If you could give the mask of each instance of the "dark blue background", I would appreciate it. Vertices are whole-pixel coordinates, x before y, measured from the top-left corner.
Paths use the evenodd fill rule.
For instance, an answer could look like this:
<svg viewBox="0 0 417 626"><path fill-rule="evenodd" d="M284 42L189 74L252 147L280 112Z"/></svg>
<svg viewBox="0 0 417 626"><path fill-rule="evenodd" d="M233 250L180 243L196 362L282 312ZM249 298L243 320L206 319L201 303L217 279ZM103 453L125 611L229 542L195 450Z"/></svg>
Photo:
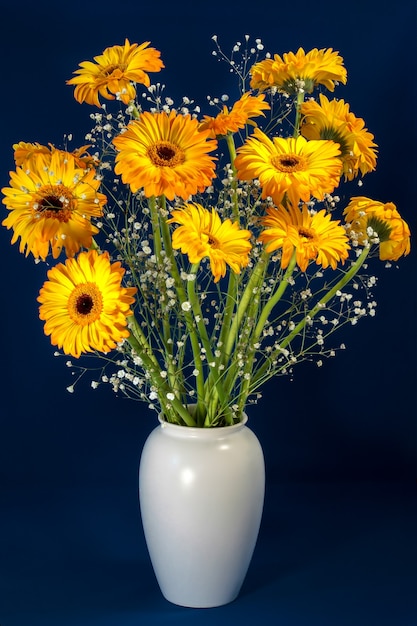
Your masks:
<svg viewBox="0 0 417 626"><path fill-rule="evenodd" d="M80 61L89 59L110 45L148 40L161 51L166 68L158 78L167 85L167 95L188 96L204 104L206 96L231 92L227 66L215 63L211 36L216 33L225 52L246 33L262 39L266 50L281 53L291 50L331 47L341 52L348 70L348 85L336 90L374 134L379 148L378 171L367 176L359 193L396 204L413 231L412 254L389 271L378 265L377 315L340 334L348 348L319 369L309 363L295 369L293 379L281 378L268 383L261 404L250 409L250 425L258 435L265 452L268 482L265 510L258 546L240 598L230 606L210 611L192 611L172 606L161 598L147 557L137 505L137 469L142 445L157 421L145 405L113 397L110 387L93 391L82 382L71 396L65 389L73 381L63 359L56 359L39 321L36 298L47 268L21 256L5 228L0 229L2 268L1 308L2 350L0 440L0 626L69 626L191 623L211 624L244 616L265 623L300 626L385 623L400 626L417 625L416 582L416 270L416 5L407 0L381 6L380 2L269 2L245 7L234 0L201 4L184 0L180 3L98 2L49 3L44 1L1 7L1 187L8 185L8 170L13 169L12 144L20 140L60 143L65 133L74 133L74 147L83 143L94 108L77 104L66 82Z"/></svg>

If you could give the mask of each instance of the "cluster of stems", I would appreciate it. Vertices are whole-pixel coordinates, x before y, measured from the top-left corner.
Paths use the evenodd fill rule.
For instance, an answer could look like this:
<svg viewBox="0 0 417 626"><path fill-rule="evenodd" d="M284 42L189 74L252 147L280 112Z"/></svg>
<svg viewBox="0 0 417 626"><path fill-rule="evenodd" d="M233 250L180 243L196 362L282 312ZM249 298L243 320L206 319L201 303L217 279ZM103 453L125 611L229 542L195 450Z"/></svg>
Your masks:
<svg viewBox="0 0 417 626"><path fill-rule="evenodd" d="M159 267L168 267L173 280L178 304L176 312L185 328L191 352L195 378L195 393L192 413L186 408L191 399L187 397L183 376L183 363L174 358L171 320L172 312L162 309L161 329L164 363L159 361L152 346L135 317L130 318L131 334L129 340L131 347L140 358L158 398L165 420L193 427L206 427L220 425L230 425L241 419L249 396L267 379L277 374L282 366L274 365L282 351L289 347L294 339L304 331L305 327L359 271L369 252L369 246L365 246L362 252L341 277L306 313L255 370L254 366L258 349L262 342L264 330L273 320L274 311L289 285L296 266L296 250L272 293L267 298L261 293L271 256L264 249L248 272L245 285L245 272L239 275L230 270L226 294L219 291L221 323L219 332L209 330L205 323L201 307L201 298L197 288L199 263L191 265L187 281L182 278L172 246L171 233L166 218L167 213L166 198L149 198L154 253ZM232 218L240 223L238 185L234 162L236 153L233 135L226 136L233 176L231 183ZM300 110L304 95L301 90L295 100L295 116L294 137L299 136Z"/></svg>

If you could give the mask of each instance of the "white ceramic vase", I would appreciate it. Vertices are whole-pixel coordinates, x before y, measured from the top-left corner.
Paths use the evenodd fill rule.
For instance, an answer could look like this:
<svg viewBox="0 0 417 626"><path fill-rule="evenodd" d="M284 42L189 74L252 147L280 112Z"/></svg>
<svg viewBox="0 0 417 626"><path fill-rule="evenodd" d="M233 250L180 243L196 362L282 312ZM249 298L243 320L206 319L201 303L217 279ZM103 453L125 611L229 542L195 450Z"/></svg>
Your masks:
<svg viewBox="0 0 417 626"><path fill-rule="evenodd" d="M215 428L192 428L163 422L151 432L143 448L139 471L139 497L144 534L153 568L162 593L168 601L183 606L199 608L219 606L233 601L237 596L247 572L257 539L264 503L265 470L263 453L257 437L246 425L247 416L237 425Z"/></svg>

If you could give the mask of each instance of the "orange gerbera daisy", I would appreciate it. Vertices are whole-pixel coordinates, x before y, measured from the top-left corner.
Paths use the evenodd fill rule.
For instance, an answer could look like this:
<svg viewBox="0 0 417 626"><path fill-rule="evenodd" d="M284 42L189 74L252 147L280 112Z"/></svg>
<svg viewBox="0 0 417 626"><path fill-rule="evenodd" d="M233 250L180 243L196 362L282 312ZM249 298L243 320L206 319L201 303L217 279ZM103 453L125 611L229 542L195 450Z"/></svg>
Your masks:
<svg viewBox="0 0 417 626"><path fill-rule="evenodd" d="M376 169L377 145L373 142L374 136L365 127L364 120L355 116L349 109L349 105L342 100L335 100L329 101L325 95L319 94L320 104L313 100L305 102L300 106L303 119L300 133L308 139L331 139L340 145L345 179L351 180L360 173L363 175Z"/></svg>
<svg viewBox="0 0 417 626"><path fill-rule="evenodd" d="M158 72L165 66L160 58L160 52L153 48L148 48L150 41L139 45L135 43L131 44L126 38L124 46L116 45L105 49L102 54L94 57L94 63L90 61L85 61L79 64L80 68L73 73L77 75L66 82L70 85L75 85L74 97L80 103L84 102L100 107L99 95L108 100L119 99L125 104L135 98L136 92L134 83L139 83L149 87L150 81L147 72Z"/></svg>
<svg viewBox="0 0 417 626"><path fill-rule="evenodd" d="M267 253L278 249L282 249L281 265L283 269L287 268L293 253L296 248L296 261L301 271L305 272L310 261L314 260L325 269L330 266L335 270L339 261L344 262L348 255L349 245L345 230L338 221L331 220L331 215L322 210L314 214L310 214L306 206L301 210L297 207L290 206L288 210L281 205L277 208L271 207L267 208L267 214L262 220L262 224L266 227L260 235L259 240L265 244Z"/></svg>
<svg viewBox="0 0 417 626"><path fill-rule="evenodd" d="M50 162L50 157L53 152L60 152L67 155L71 155L74 157L77 167L84 168L93 167L98 164L98 159L87 152L91 145L85 145L70 152L58 149L50 143L46 146L36 143L20 142L13 145L14 153L14 159L17 166L21 166L30 167L32 158L44 154L46 163Z"/></svg>
<svg viewBox="0 0 417 626"><path fill-rule="evenodd" d="M369 240L369 228L377 233L379 240L379 255L381 260L391 260L396 261L402 256L408 255L410 251L410 230L407 223L402 219L395 205L390 202L384 203L360 196L353 197L343 213L350 227L351 238L362 245Z"/></svg>
<svg viewBox="0 0 417 626"><path fill-rule="evenodd" d="M81 354L96 350L106 353L115 348L117 344L130 335L127 325L127 317L133 314L131 308L137 288L123 288L121 282L125 271L119 262L111 263L107 252L100 254L95 250L79 253L78 258L67 259L65 264L60 263L48 271L48 279L41 288L38 300L41 304L39 318L45 321L44 331L46 335L50 335L52 344L62 348L64 353L78 358Z"/></svg>
<svg viewBox="0 0 417 626"><path fill-rule="evenodd" d="M247 123L257 126L251 119L260 115L264 115L263 111L270 109L269 103L264 102L265 98L263 94L257 96L253 96L247 91L233 106L230 112L225 104L223 110L215 117L205 116L199 127L200 130L210 130L210 137L214 138L236 132L240 129L244 128Z"/></svg>
<svg viewBox="0 0 417 626"><path fill-rule="evenodd" d="M214 282L218 282L226 273L226 264L236 273L240 273L242 267L247 267L249 260L249 253L252 247L249 241L251 234L249 230L241 229L237 223L227 219L222 222L214 207L210 212L198 203L193 204L189 203L181 209L172 211L172 218L167 222L181 224L173 231L172 244L174 249L181 249L181 253L187 253L191 263L198 263L205 257L209 257L211 270L214 277Z"/></svg>
<svg viewBox="0 0 417 626"><path fill-rule="evenodd" d="M255 64L251 69L251 88L262 91L271 87L275 87L280 90L290 94L297 93L301 85L305 93L311 93L317 85L323 85L332 92L336 82L347 83L347 73L343 63L343 58L331 48L327 49L314 49L306 53L302 47L295 53L289 52L282 55L275 54L273 59L266 59Z"/></svg>
<svg viewBox="0 0 417 626"><path fill-rule="evenodd" d="M155 113L143 112L139 119L131 122L126 131L112 141L119 152L116 157L115 172L121 175L124 183L129 184L133 193L143 187L146 197L165 195L171 201L176 195L185 200L198 191L203 191L211 182L215 175L214 168L214 157L207 155L217 147L217 141L207 139L209 131L198 132L198 121L189 115L180 115L176 111Z"/></svg>
<svg viewBox="0 0 417 626"><path fill-rule="evenodd" d="M237 171L237 177L241 180L250 180L258 178L261 186L263 198L270 196L277 205L282 201L285 193L294 206L298 204L300 199L306 202L313 196L321 201L326 193L331 193L339 183L342 168L342 164L339 158L340 152L339 146L332 141L307 141L304 137L290 138L275 137L271 139L259 129L255 128L253 135L237 150L238 157L234 160Z"/></svg>
<svg viewBox="0 0 417 626"><path fill-rule="evenodd" d="M101 182L95 177L95 170L78 168L75 156L55 149L49 155L42 152L30 156L30 168L17 167L15 172L10 172L10 186L2 189L4 195L3 202L10 211L9 215L3 220L2 224L13 231L12 244L21 238L19 250L27 255L31 252L35 258L45 260L51 248L53 258L57 258L64 247L68 256L73 256L82 247L90 248L92 244L92 236L99 231L91 222L91 217L101 217L103 206L107 200L106 196L98 191Z"/></svg>

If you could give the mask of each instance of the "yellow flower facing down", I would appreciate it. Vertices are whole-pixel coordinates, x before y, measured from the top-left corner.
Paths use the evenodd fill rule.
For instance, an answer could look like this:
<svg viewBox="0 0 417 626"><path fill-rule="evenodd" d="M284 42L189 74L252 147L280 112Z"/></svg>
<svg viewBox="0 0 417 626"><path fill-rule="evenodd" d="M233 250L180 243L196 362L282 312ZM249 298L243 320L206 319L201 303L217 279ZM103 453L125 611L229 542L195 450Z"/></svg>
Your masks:
<svg viewBox="0 0 417 626"><path fill-rule="evenodd" d="M265 244L267 252L272 252L278 249L282 249L281 265L283 269L287 268L293 253L296 248L296 262L301 271L305 272L310 261L315 260L316 264L321 265L324 269L329 266L335 270L339 262L344 263L350 249L349 241L344 228L340 226L340 222L331 219L331 215L322 210L315 214L310 214L306 206L301 210L297 207L291 206L288 210L281 205L277 208L271 207L267 208L267 215L262 219L262 223L265 227L258 239Z"/></svg>
<svg viewBox="0 0 417 626"><path fill-rule="evenodd" d="M209 258L211 271L214 277L214 282L218 282L226 273L226 265L230 266L234 273L240 273L241 269L247 266L249 261L249 253L252 247L249 241L251 234L249 230L241 229L237 223L227 219L222 222L214 207L210 212L198 203L188 203L182 209L172 210L172 218L167 222L181 224L174 231L172 237L172 244L174 249L181 249L182 253L187 254L191 263L198 263L205 257Z"/></svg>
<svg viewBox="0 0 417 626"><path fill-rule="evenodd" d="M234 164L237 170L237 177L241 180L259 179L263 198L270 196L277 205L281 203L286 193L293 206L297 205L300 199L306 202L310 200L311 196L319 200L323 200L325 194L332 193L339 183L342 167L339 145L330 140L308 141L303 137L291 138L274 137L271 139L256 127L252 136L248 138L244 144L237 149L237 157Z"/></svg>
<svg viewBox="0 0 417 626"><path fill-rule="evenodd" d="M379 256L381 260L391 260L396 261L402 256L408 255L410 251L410 230L407 223L401 217L395 205L390 202L384 203L370 199L366 197L359 196L352 198L344 212L345 220L350 226L350 234L361 246L370 239L368 228L377 233L379 240Z"/></svg>
<svg viewBox="0 0 417 626"><path fill-rule="evenodd" d="M63 349L64 353L79 358L81 354L97 350L106 353L115 348L118 343L129 336L127 325L127 317L133 314L130 307L134 302L135 288L122 287L121 282L125 271L119 262L111 263L107 252L100 254L95 250L79 253L78 258L67 259L65 264L60 263L48 271L48 279L41 289L37 300L41 303L39 315L41 320L45 321L44 330L45 334L51 337L51 343Z"/></svg>
<svg viewBox="0 0 417 626"><path fill-rule="evenodd" d="M140 45L135 43L131 44L126 38L124 46L116 45L105 49L102 54L94 57L94 61L85 61L79 64L80 68L74 72L75 76L67 81L67 85L75 85L74 96L79 103L83 102L100 107L99 96L108 100L119 98L124 104L128 104L136 95L135 83L139 83L149 87L151 83L147 72L159 72L164 66L158 50L148 47L150 42L146 42Z"/></svg>
<svg viewBox="0 0 417 626"><path fill-rule="evenodd" d="M98 192L100 182L96 179L94 170L78 168L75 157L62 151L56 150L47 155L42 152L30 158L30 168L17 167L15 172L10 172L10 186L2 189L4 197L2 201L10 211L9 215L3 220L2 224L13 231L12 245L20 238L20 252L45 260L51 249L53 258L57 258L64 247L68 257L78 253L80 247L92 247L92 236L99 231L91 222L91 217L101 217L103 206L107 200L105 195Z"/></svg>
<svg viewBox="0 0 417 626"><path fill-rule="evenodd" d="M26 168L31 167L32 158L36 158L42 155L45 157L45 164L49 163L52 152L59 152L66 155L71 155L75 160L76 166L84 169L98 165L98 159L94 156L89 154L88 150L92 145L85 145L70 152L58 149L51 144L47 146L37 143L21 142L13 145L14 153L14 159L17 166L21 166Z"/></svg>
<svg viewBox="0 0 417 626"><path fill-rule="evenodd" d="M349 105L342 100L335 100L329 101L325 95L319 94L320 103L312 100L305 102L301 105L301 112L303 116L301 134L309 140L326 139L331 139L339 144L341 149L341 157L343 164L343 173L346 180L352 180L360 173L364 175L369 172L375 170L377 157L377 146L374 142L374 135L367 130L363 119L355 116L349 109Z"/></svg>
<svg viewBox="0 0 417 626"><path fill-rule="evenodd" d="M222 111L215 117L208 116L204 116L203 121L200 123L199 130L210 130L210 137L215 138L219 136L224 136L230 133L234 133L244 128L247 123L257 126L251 119L260 115L264 115L263 110L270 110L270 105L264 101L266 97L262 94L253 97L249 92L245 92L242 96L233 106L230 112L225 104Z"/></svg>
<svg viewBox="0 0 417 626"><path fill-rule="evenodd" d="M289 52L282 55L275 54L273 59L266 59L255 64L250 70L251 76L250 87L261 91L273 87L291 94L297 93L301 86L306 93L311 93L317 85L321 85L334 92L335 83L341 81L344 85L347 81L347 73L343 63L343 58L331 48L327 49L314 49L306 53L302 47L295 53Z"/></svg>
<svg viewBox="0 0 417 626"><path fill-rule="evenodd" d="M115 173L121 175L124 183L129 184L133 193L143 188L146 197L165 195L171 201L176 196L186 200L198 191L203 192L215 176L214 165L215 157L209 156L209 152L217 148L217 141L207 139L209 131L199 132L197 120L188 115L182 115L172 111L155 113L143 112L139 119L131 122L126 131L112 141L119 152L116 157Z"/></svg>

